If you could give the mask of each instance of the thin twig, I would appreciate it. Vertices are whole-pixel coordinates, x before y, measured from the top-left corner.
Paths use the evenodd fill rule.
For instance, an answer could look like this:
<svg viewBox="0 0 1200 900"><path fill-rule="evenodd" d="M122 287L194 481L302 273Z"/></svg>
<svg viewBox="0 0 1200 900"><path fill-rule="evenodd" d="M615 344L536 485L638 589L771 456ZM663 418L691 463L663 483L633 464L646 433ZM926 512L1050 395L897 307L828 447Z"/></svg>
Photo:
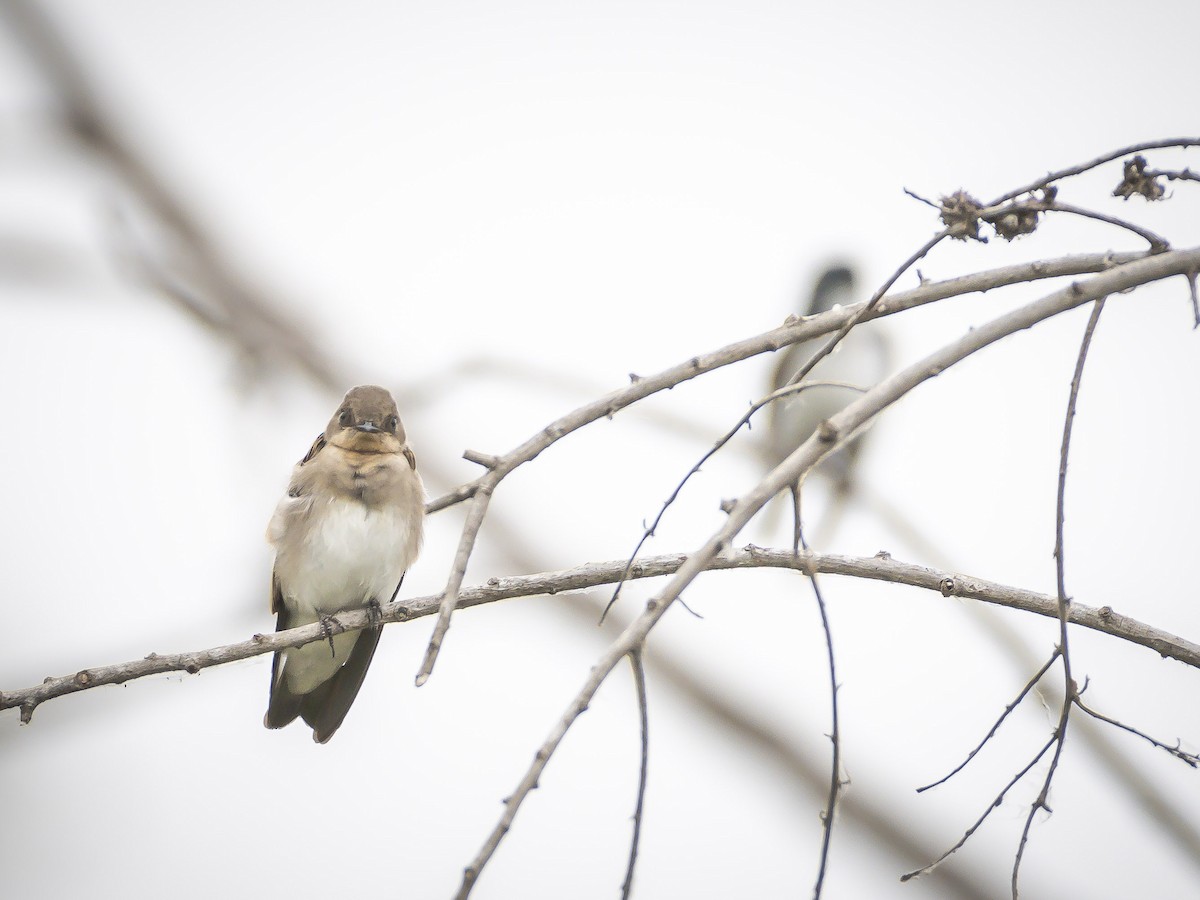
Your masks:
<svg viewBox="0 0 1200 900"><path fill-rule="evenodd" d="M1055 738L1051 738L1026 766L1019 771L1007 784L989 805L982 815L966 831L957 843L931 863L921 868L901 875L900 881L905 882L930 873L965 844L973 835L993 811L999 807L1007 793L1022 777L1030 771L1045 754L1055 742Z"/></svg>
<svg viewBox="0 0 1200 900"><path fill-rule="evenodd" d="M1033 820L1039 809L1051 810L1048 803L1050 788L1065 746L1072 705L1078 690L1073 679L1068 634L1070 600L1066 592L1064 548L1065 492L1070 445L1080 385L1088 353L1098 320L1104 308L1106 297L1101 295L1094 303L1081 343L1072 379L1064 421L1057 489L1054 557L1055 561L1060 638L1058 648L1063 665L1064 691L1059 719L1054 732L1055 749L1041 789L1026 818L1014 861L1011 882L1013 900L1019 900L1019 873Z"/></svg>
<svg viewBox="0 0 1200 900"><path fill-rule="evenodd" d="M830 783L826 806L822 819L822 840L818 871L813 893L813 900L820 900L827 870L833 830L841 787L841 753L838 690L832 634L827 609L816 573L807 571L818 608L826 644L831 697L831 728L830 737L832 748ZM797 532L806 555L810 555L811 551L804 539L802 529L797 525Z"/></svg>
<svg viewBox="0 0 1200 900"><path fill-rule="evenodd" d="M622 887L622 899L627 900L631 897L634 874L639 848L644 809L644 801L648 772L649 730L648 709L644 667L642 657L643 649L640 647L632 649L628 656L633 673L640 721L640 742L641 746L638 790L633 822L633 831L626 874Z"/></svg>
<svg viewBox="0 0 1200 900"><path fill-rule="evenodd" d="M1086 705L1077 693L1073 700L1074 704L1089 716L1137 736L1148 742L1152 745L1163 750L1193 768L1200 767L1200 755L1182 750L1178 739L1175 746L1168 745L1120 721L1104 715Z"/></svg>
<svg viewBox="0 0 1200 900"><path fill-rule="evenodd" d="M940 205L924 197L905 187L903 188L903 192L910 197L918 201L935 209L940 209Z"/></svg>
<svg viewBox="0 0 1200 900"><path fill-rule="evenodd" d="M1034 203L1029 208L1049 212L1061 212L1106 223L1126 230L1138 236L1149 244L1151 253L1159 253L1169 248L1169 244L1165 239L1153 232L1127 220L1084 208L1068 204L1056 200L1051 203Z"/></svg>
<svg viewBox="0 0 1200 900"><path fill-rule="evenodd" d="M941 779L916 789L920 793L945 783L967 766L997 732L1005 720L1020 704L1057 660L1061 652L1056 648L1047 661L1027 682L1015 699L1005 707L1004 711L996 721L986 735L961 763Z"/></svg>

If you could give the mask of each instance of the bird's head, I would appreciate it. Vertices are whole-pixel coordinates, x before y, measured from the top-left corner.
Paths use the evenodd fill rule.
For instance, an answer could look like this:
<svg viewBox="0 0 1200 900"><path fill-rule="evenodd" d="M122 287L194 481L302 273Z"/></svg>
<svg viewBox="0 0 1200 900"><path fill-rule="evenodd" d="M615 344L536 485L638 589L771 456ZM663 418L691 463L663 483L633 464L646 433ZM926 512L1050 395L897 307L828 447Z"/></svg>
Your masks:
<svg viewBox="0 0 1200 900"><path fill-rule="evenodd" d="M397 407L390 393L382 387L366 385L351 388L333 415L325 431L326 442L347 450L374 453L399 453L406 443L406 434L398 415Z"/></svg>

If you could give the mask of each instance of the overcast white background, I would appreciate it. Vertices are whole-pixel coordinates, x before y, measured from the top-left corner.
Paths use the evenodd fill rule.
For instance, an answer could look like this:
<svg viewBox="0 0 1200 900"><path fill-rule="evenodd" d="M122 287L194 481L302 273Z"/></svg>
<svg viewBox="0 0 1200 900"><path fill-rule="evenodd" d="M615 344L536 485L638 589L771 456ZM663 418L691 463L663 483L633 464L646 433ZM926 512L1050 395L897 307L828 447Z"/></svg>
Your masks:
<svg viewBox="0 0 1200 900"><path fill-rule="evenodd" d="M48 2L131 137L199 211L226 251L315 335L355 382L442 389L400 410L434 495L477 474L461 451L504 452L571 408L642 375L781 323L829 259L850 258L872 289L938 225L901 187L934 196L963 187L984 198L1130 142L1197 133L1195 43L1200 11L1194 3L907 3L121 3ZM0 428L5 473L0 538L0 691L91 666L228 643L271 628L265 525L290 470L338 402L291 375L246 380L234 352L152 292L125 281L113 258L113 214L129 201L50 131L43 89L6 33L0 42ZM263 730L269 659L91 691L43 705L23 728L14 709L0 715L0 893L7 897L450 896L536 748L588 673L603 641L557 609L577 598L522 599L459 614L430 683L412 687L431 621L389 627L361 695L336 740L317 747L303 728ZM1080 400L1067 502L1067 580L1071 593L1195 640L1200 635L1195 570L1200 353L1183 282L1113 298L1101 321ZM935 853L951 845L1050 733L1052 713L1031 702L966 773L934 793L914 794L968 752L1028 676L980 637L961 603L893 586L825 579L838 658L849 791L892 812ZM1085 310L993 347L906 397L872 432L863 475L872 492L903 511L961 572L1052 592L1054 491L1062 417ZM796 897L812 891L823 801L651 676L651 775L636 897ZM667 412L715 438L765 391L771 358L707 376L567 438L499 487L467 583L515 571L503 548L515 539L547 569L624 556L707 440L662 425ZM630 678L619 669L568 737L475 890L479 898L619 897L636 784L637 722ZM823 640L808 586L794 573L731 573L703 577L685 596L703 620L674 609L651 640L825 764L829 723ZM1073 738L1025 857L1025 897L1181 896L1200 878L1200 861L1170 838ZM1200 745L1199 674L1142 648L1079 632L1074 663L1096 705L1164 739ZM1141 249L1137 240L1101 225L1052 221L1016 245L946 246L920 266L928 278L1072 252ZM718 504L758 481L752 435L705 467L648 550L689 551L721 524ZM860 829L835 830L827 897L947 897L937 876L901 886L898 873L928 861L883 854ZM1039 292L1037 288L952 300L887 322L904 364ZM1200 240L1200 194L1184 184L1160 207L1111 200L1117 165L1066 188L1068 200L1134 216L1183 247ZM968 865L985 896L1006 896L1011 859L1040 768L947 866ZM859 503L820 549L932 563ZM1197 773L1120 734L1115 743L1199 831ZM462 518L458 508L436 515L403 593L429 595L443 586ZM1040 657L1054 646L1057 624L1008 614ZM750 527L739 542L784 543L788 529L778 514ZM482 377L444 380L447 371L483 359L503 364ZM633 612L654 588L638 584L623 595ZM1151 161L1197 168L1195 151Z"/></svg>

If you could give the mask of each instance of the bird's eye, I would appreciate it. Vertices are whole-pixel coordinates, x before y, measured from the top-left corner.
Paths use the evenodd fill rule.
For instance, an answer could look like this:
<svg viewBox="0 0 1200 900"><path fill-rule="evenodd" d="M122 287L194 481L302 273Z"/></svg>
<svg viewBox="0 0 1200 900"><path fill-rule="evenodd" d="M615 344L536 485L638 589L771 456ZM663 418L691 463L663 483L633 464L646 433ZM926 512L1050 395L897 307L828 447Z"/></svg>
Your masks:
<svg viewBox="0 0 1200 900"><path fill-rule="evenodd" d="M398 416L392 415L385 420L387 430L394 433L397 429L399 424Z"/></svg>
<svg viewBox="0 0 1200 900"><path fill-rule="evenodd" d="M352 423L352 415L350 409L342 409L339 414L338 421L341 426L346 427L350 426Z"/></svg>

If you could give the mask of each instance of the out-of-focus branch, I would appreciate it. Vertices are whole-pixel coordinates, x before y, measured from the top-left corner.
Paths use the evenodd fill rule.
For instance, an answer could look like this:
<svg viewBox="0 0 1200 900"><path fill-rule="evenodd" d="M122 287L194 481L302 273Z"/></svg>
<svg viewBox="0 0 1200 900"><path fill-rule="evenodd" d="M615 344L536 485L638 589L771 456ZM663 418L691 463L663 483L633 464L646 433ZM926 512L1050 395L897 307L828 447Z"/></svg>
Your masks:
<svg viewBox="0 0 1200 900"><path fill-rule="evenodd" d="M337 390L346 382L322 350L281 311L282 304L251 285L225 257L170 179L125 137L90 76L79 63L79 56L40 4L27 0L7 0L0 4L0 14L50 89L68 136L112 174L158 228L171 260L154 259L146 248L134 249L139 274L157 289L208 328L236 344L249 359L259 364L266 360L294 365L319 385Z"/></svg>

